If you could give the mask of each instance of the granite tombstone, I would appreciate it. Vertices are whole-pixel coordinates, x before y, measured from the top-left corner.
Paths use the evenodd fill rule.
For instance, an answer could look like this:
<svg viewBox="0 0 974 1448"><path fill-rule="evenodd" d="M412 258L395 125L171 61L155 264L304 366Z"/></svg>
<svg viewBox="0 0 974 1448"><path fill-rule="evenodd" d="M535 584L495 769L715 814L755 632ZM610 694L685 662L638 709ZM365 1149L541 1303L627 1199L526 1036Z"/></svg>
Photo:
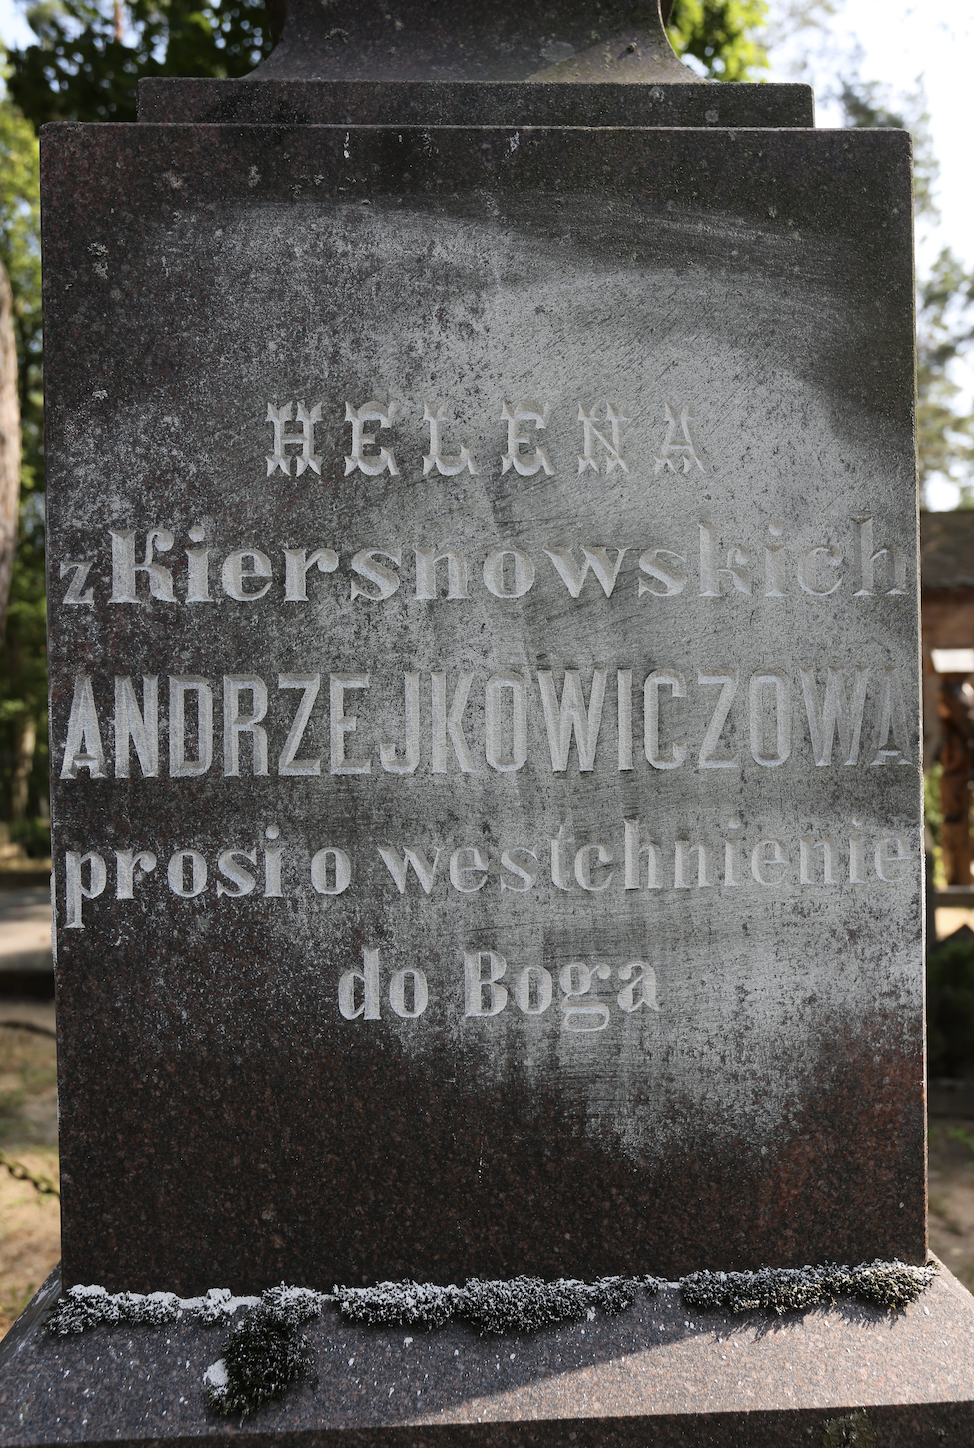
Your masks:
<svg viewBox="0 0 974 1448"><path fill-rule="evenodd" d="M120 1290L655 1272L925 1256L910 143L905 133L810 130L807 92L701 103L709 88L650 73L653 47L614 48L631 16L586 49L547 16L501 38L511 65L458 74L534 78L498 125L496 91L446 83L445 40L431 23L413 27L443 62L382 60L349 19L337 91L323 61L290 99L277 61L265 80L155 86L138 125L60 125L44 132L52 755L65 1279ZM584 81L650 55L639 97ZM366 125L376 80L408 81Z"/></svg>
<svg viewBox="0 0 974 1448"><path fill-rule="evenodd" d="M511 1444L934 1444L971 1435L974 1303L949 1273L900 1264L686 1280L693 1270L924 1258L922 942L909 139L899 132L815 132L807 87L703 86L669 52L656 5L370 3L292 1L273 57L246 81L147 81L136 126L58 126L44 134L52 715L64 1259L0 1350L0 1444L200 1439ZM219 1416L282 1390L315 1357L317 1374L247 1426ZM499 1306L560 1301L546 1328ZM772 1331L753 1294L767 1307L820 1304ZM296 1357L268 1358L267 1311ZM242 1314L220 1356L211 1325ZM417 1316L373 1315L407 1299L427 1305ZM303 1345L291 1312L318 1317Z"/></svg>

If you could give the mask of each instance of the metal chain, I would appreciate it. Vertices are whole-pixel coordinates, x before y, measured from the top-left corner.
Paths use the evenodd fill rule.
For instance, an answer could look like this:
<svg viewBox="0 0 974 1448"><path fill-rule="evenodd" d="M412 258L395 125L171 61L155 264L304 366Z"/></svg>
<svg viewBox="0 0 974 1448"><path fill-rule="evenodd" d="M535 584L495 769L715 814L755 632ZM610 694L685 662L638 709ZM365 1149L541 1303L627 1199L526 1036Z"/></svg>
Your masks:
<svg viewBox="0 0 974 1448"><path fill-rule="evenodd" d="M60 1197L59 1187L47 1177L33 1174L23 1163L19 1162L0 1149L0 1166L6 1169L14 1179L30 1182L40 1194ZM46 1036L56 1039L56 1032L45 1026L30 1022L14 1020L1 1020L0 1026Z"/></svg>
<svg viewBox="0 0 974 1448"><path fill-rule="evenodd" d="M15 1179L29 1182L40 1194L60 1197L59 1187L47 1177L36 1175L29 1170L23 1163L19 1162L0 1149L0 1167L5 1168Z"/></svg>
<svg viewBox="0 0 974 1448"><path fill-rule="evenodd" d="M48 1027L32 1022L17 1020L0 1020L0 1028L7 1028L24 1031L49 1037L56 1040L56 1031Z"/></svg>

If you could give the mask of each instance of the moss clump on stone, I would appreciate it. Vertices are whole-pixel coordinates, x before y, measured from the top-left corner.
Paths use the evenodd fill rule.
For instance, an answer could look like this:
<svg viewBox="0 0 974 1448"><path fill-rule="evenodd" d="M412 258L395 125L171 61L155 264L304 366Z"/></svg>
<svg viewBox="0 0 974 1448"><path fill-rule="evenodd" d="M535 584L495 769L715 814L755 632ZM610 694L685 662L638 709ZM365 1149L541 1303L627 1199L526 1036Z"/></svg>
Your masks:
<svg viewBox="0 0 974 1448"><path fill-rule="evenodd" d="M208 1408L221 1416L250 1416L266 1402L281 1397L293 1383L308 1377L314 1360L313 1352L297 1323L317 1313L319 1307L292 1303L273 1305L263 1299L241 1322L233 1327L217 1374L211 1369L204 1387Z"/></svg>
<svg viewBox="0 0 974 1448"><path fill-rule="evenodd" d="M351 1320L373 1326L399 1325L433 1330L453 1318L463 1319L484 1333L529 1333L558 1322L583 1319L598 1308L611 1316L633 1305L638 1287L655 1294L661 1284L657 1278L605 1277L591 1284L568 1278L548 1283L539 1278L522 1276L511 1279L487 1281L472 1278L463 1288L406 1282L386 1282L370 1288L334 1288L335 1299L341 1312Z"/></svg>
<svg viewBox="0 0 974 1448"><path fill-rule="evenodd" d="M59 1301L46 1327L51 1336L63 1337L84 1332L96 1325L123 1322L146 1325L162 1325L176 1321L180 1313L180 1299L171 1293L159 1292L146 1295L131 1293L109 1294L102 1286L73 1286Z"/></svg>
<svg viewBox="0 0 974 1448"><path fill-rule="evenodd" d="M856 1297L888 1311L900 1310L916 1300L935 1278L937 1269L931 1265L916 1267L897 1261L885 1262L878 1260L854 1267L833 1265L787 1269L766 1268L753 1272L698 1272L681 1279L681 1292L688 1305L704 1311L728 1310L735 1312L762 1310L776 1313L803 1312L825 1303L833 1303L840 1297Z"/></svg>
<svg viewBox="0 0 974 1448"><path fill-rule="evenodd" d="M405 1326L434 1330L456 1317L488 1334L528 1333L563 1322L595 1317L596 1309L612 1316L632 1306L639 1288L654 1296L665 1283L654 1277L604 1277L589 1284L572 1278L546 1282L539 1278L522 1276L507 1280L469 1280L464 1287L388 1281L369 1288L334 1288L334 1296L283 1284L264 1292L261 1298L233 1298L227 1289L213 1289L202 1298L181 1299L170 1293L110 1294L98 1286L74 1286L59 1302L47 1325L52 1336L67 1336L100 1324L118 1323L163 1325L184 1317L205 1324L228 1320L242 1307L247 1315L233 1326L223 1357L208 1369L203 1384L208 1407L217 1415L247 1417L311 1373L314 1354L299 1327L333 1302L350 1321L376 1327ZM937 1267L878 1261L853 1267L835 1265L729 1273L700 1271L682 1279L679 1285L686 1305L702 1310L801 1312L844 1296L857 1297L887 1311L900 1310L916 1300L935 1278Z"/></svg>
<svg viewBox="0 0 974 1448"><path fill-rule="evenodd" d="M932 1282L937 1274L937 1268L932 1264L922 1267L916 1267L896 1261L884 1262L878 1259L870 1264L863 1264L853 1269L854 1286L855 1294L874 1305L890 1311L901 1310L918 1299L921 1294Z"/></svg>
<svg viewBox="0 0 974 1448"><path fill-rule="evenodd" d="M459 1287L422 1284L407 1280L402 1282L383 1282L368 1288L334 1287L334 1295L341 1312L349 1320L371 1326L386 1326L399 1325L431 1330L443 1326L455 1315L463 1293Z"/></svg>
<svg viewBox="0 0 974 1448"><path fill-rule="evenodd" d="M226 1288L209 1289L205 1296L183 1299L171 1293L160 1292L144 1295L133 1293L110 1294L101 1286L74 1286L58 1301L47 1323L47 1330L52 1336L61 1337L83 1332L101 1324L163 1325L183 1319L208 1326L228 1324L239 1310L257 1306L259 1300L288 1315L299 1314L295 1320L304 1320L318 1313L333 1298L314 1290L282 1285L265 1291L262 1297L236 1297Z"/></svg>
<svg viewBox="0 0 974 1448"><path fill-rule="evenodd" d="M591 1284L572 1279L560 1279L549 1284L537 1278L522 1276L506 1281L468 1281L463 1295L462 1316L483 1333L503 1334L532 1332L559 1322L584 1319L598 1307L608 1314L615 1314L633 1305L639 1283L633 1279L605 1278Z"/></svg>

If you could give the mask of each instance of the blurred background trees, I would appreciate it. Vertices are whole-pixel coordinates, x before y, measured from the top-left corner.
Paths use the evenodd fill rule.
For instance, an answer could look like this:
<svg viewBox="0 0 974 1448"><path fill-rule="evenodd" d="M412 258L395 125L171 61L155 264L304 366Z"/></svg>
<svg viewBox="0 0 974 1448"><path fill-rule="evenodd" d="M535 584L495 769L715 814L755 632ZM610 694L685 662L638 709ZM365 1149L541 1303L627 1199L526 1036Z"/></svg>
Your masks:
<svg viewBox="0 0 974 1448"><path fill-rule="evenodd" d="M760 39L768 17L768 7L764 0L674 0L667 30L674 49L685 59L697 60L700 72L718 81L744 81L760 79L760 72L767 67L767 55Z"/></svg>
<svg viewBox="0 0 974 1448"><path fill-rule="evenodd" d="M927 274L917 277L917 445L921 490L935 477L946 478L960 486L960 507L974 507L974 411L955 375L953 364L968 353L974 340L974 271L967 271L950 249L942 250ZM917 220L937 217L934 193L938 168L929 137L922 93L892 99L878 83L846 80L839 83L837 95L850 127L892 127L910 129L914 143L914 204Z"/></svg>
<svg viewBox="0 0 974 1448"><path fill-rule="evenodd" d="M0 482L0 504L8 496L7 519L0 521L0 623L7 608L0 649L0 824L0 847L12 837L21 840L31 852L47 854L47 800L46 623L44 581L42 358L38 175L38 145L35 131L9 98L0 99L0 265L10 285L10 323L16 363L16 383L13 395L21 436L18 504L16 478L7 493ZM6 527L10 526L17 551L4 549Z"/></svg>
<svg viewBox="0 0 974 1448"><path fill-rule="evenodd" d="M40 0L25 12L37 38L34 44L9 53L10 71L7 84L10 98L35 127L54 120L133 121L136 117L136 89L139 78L169 76L232 77L249 73L270 50L262 0L229 0L225 3L190 0L131 0L131 4L116 0Z"/></svg>

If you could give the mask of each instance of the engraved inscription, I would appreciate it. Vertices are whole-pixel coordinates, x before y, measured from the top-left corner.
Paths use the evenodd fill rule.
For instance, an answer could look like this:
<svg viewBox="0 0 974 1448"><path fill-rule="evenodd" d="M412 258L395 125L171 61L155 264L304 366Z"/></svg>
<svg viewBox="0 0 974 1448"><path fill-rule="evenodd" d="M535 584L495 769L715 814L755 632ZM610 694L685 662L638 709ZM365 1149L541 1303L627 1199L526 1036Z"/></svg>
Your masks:
<svg viewBox="0 0 974 1448"><path fill-rule="evenodd" d="M308 468L320 476L321 472L321 457L315 453L314 427L321 420L322 408L320 402L309 410L303 402L291 403L278 406L268 403L266 421L273 426L273 450L266 458L268 478L278 469L290 477L292 456L295 463L295 474L300 477ZM285 451L297 446L297 453Z"/></svg>
<svg viewBox="0 0 974 1448"><path fill-rule="evenodd" d="M705 467L697 453L690 429L690 423L693 419L687 405L681 408L678 416L671 403L665 402L666 434L659 453L654 460L654 472L662 471L690 473L693 464L703 473Z"/></svg>
<svg viewBox="0 0 974 1448"><path fill-rule="evenodd" d="M578 902L632 892L759 890L885 889L908 881L917 850L902 832L880 830L867 840L856 819L810 834L755 822L745 835L740 819L706 825L697 836L666 838L635 818L608 822L601 840L577 841L569 825L495 848L447 840L391 843L325 844L310 857L279 841L278 825L267 826L263 840L237 838L211 856L190 845L171 852L164 878L171 894L194 900L211 890L216 877L215 899L237 900L259 892L261 899L288 899L312 893L326 897L379 892L392 904L401 897L408 909L452 895L529 895L550 890L573 894ZM69 928L84 929L83 905L105 893L113 854L116 900L132 900L163 889L163 881L152 874L164 852L152 841L136 849L66 851L63 860Z"/></svg>
<svg viewBox="0 0 974 1448"><path fill-rule="evenodd" d="M522 401L512 406L505 401L502 407L501 417L508 425L507 451L502 455L502 468L505 473L513 466L520 476L532 476L542 469L546 475L552 475L554 470L544 447L538 444L533 447L531 440L522 430L525 424L530 424L538 430L546 428L551 404L531 401Z"/></svg>
<svg viewBox="0 0 974 1448"><path fill-rule="evenodd" d="M390 538L348 553L319 541L301 547L292 540L220 550L196 547L184 549L185 563L159 559L173 550L175 533L165 526L110 531L110 605L129 605L233 602L251 605L259 601L313 604L326 593L335 601L385 602L400 593L400 606L416 601L470 599L482 589L497 600L517 600L533 589L563 588L572 599L590 599L593 579L607 600L624 591L652 603L681 597L693 580L692 594L721 606L743 608L742 599L758 598L763 606L775 608L780 600L834 600L834 604L868 608L869 602L903 597L907 589L901 550L888 543L873 547L877 523L872 519L847 519L836 531L857 553L864 536L870 550L857 571L847 565L839 541L824 541L809 548L793 543L782 525L773 525L768 539L755 538L748 549L727 539L712 523L697 523L693 542L682 536L679 548L646 545L638 536L605 544L567 545L558 539L531 552L502 540L474 552L446 538L437 544L424 540L408 546ZM104 599L105 557L59 563L61 575L72 579L61 603L90 605ZM187 531L192 542L203 543L206 533L198 523ZM315 573L334 577L333 583L312 585ZM763 587L757 560L764 553ZM871 587L856 587L863 573Z"/></svg>
<svg viewBox="0 0 974 1448"><path fill-rule="evenodd" d="M435 466L437 472L446 476L456 476L466 468L473 475L479 474L479 470L468 447L464 444L457 455L445 456L442 451L441 428L448 418L441 402L432 406L428 404L424 406L423 418L430 428L430 446L429 453L423 457L423 472L425 477Z"/></svg>
<svg viewBox="0 0 974 1448"><path fill-rule="evenodd" d="M400 476L393 451L382 444L377 437L377 430L392 428L398 405L392 401L385 407L375 401L369 401L357 408L346 402L345 408L345 419L351 426L351 441L350 452L344 459L346 477L357 469L368 476L375 477L387 470L393 476ZM375 428L368 427L369 423L376 424Z"/></svg>
<svg viewBox="0 0 974 1448"><path fill-rule="evenodd" d="M578 470L580 474L589 469L597 473L601 470L595 444L600 444L605 453L604 470L607 475L617 468L625 473L629 472L628 462L621 453L620 431L623 424L630 421L608 401L605 405L605 424L610 428L611 440L596 425L595 410L590 414L579 402L578 417L583 426L583 452L578 458Z"/></svg>
<svg viewBox="0 0 974 1448"><path fill-rule="evenodd" d="M374 761L389 775L482 773L478 759L502 775L531 766L554 774L642 768L634 746L641 722L644 760L655 771L673 771L690 765L701 770L745 769L747 758L763 770L809 762L819 767L908 764L915 758L899 672L893 666L844 670L800 665L793 675L779 669L757 669L743 684L736 666L712 672L698 668L694 684L683 670L660 668L641 677L632 666L616 668L613 687L608 668L476 671L330 671L327 694L321 690L322 671L279 672L275 684L252 672L221 678L170 674L168 681L169 776L175 779L207 774L215 760L214 700L222 696L223 776L269 776L272 757L277 775L320 775L322 758L297 756L309 728L330 739L330 774L369 775ZM65 780L106 778L105 731L114 720L114 774L129 778L133 749L141 777L158 776L162 728L157 675L142 675L140 699L131 674L116 674L108 696L115 703L113 716L90 675L77 673L66 725L55 714L53 739L63 738L60 777ZM397 737L383 737L373 725L377 711L400 718ZM295 713L282 693L303 690ZM350 691L361 696L353 709Z"/></svg>
<svg viewBox="0 0 974 1448"><path fill-rule="evenodd" d="M421 401L268 402L262 443L273 512L251 533L231 517L111 514L98 538L77 532L58 566L63 602L80 635L103 607L118 629L118 657L68 678L52 709L51 746L67 791L112 791L124 779L128 799L155 803L161 787L195 798L205 775L229 800L297 800L294 818L272 823L252 814L205 834L189 818L169 834L144 822L113 837L82 832L57 851L58 909L66 930L81 932L116 909L131 919L160 908L194 919L212 910L223 921L339 918L352 953L323 968L323 996L338 1028L421 1034L449 1008L458 1032L555 1032L567 1051L617 1051L628 1038L645 1048L672 1008L672 920L684 915L711 930L715 907L760 915L864 897L878 913L904 899L918 872L919 840L902 825L902 814L866 821L857 796L884 766L918 767L918 732L909 717L910 678L894 647L864 646L861 655L831 649L845 618L900 619L908 590L898 522L857 502L815 520L728 509L720 492L719 437L697 448L697 413L666 400L660 421L623 407L610 379L583 400L533 389L528 372L476 415L432 391ZM230 637L261 639L217 664L185 639L212 615L169 611L211 604ZM282 477L322 480L301 533L265 521L287 516ZM569 529L560 491L606 499L604 534ZM172 651L139 656L138 624L174 620ZM410 928L455 917L463 925L409 960ZM374 503L403 471L414 510L383 512ZM624 512L608 504L627 478L646 483L641 506ZM782 813L782 800L829 798L824 813ZM636 948L611 948L614 926L646 929ZM377 901L395 929L379 939L366 922ZM655 508L675 485L686 507ZM376 494L357 497L363 479L380 479ZM387 649L381 627L395 624L397 643Z"/></svg>

